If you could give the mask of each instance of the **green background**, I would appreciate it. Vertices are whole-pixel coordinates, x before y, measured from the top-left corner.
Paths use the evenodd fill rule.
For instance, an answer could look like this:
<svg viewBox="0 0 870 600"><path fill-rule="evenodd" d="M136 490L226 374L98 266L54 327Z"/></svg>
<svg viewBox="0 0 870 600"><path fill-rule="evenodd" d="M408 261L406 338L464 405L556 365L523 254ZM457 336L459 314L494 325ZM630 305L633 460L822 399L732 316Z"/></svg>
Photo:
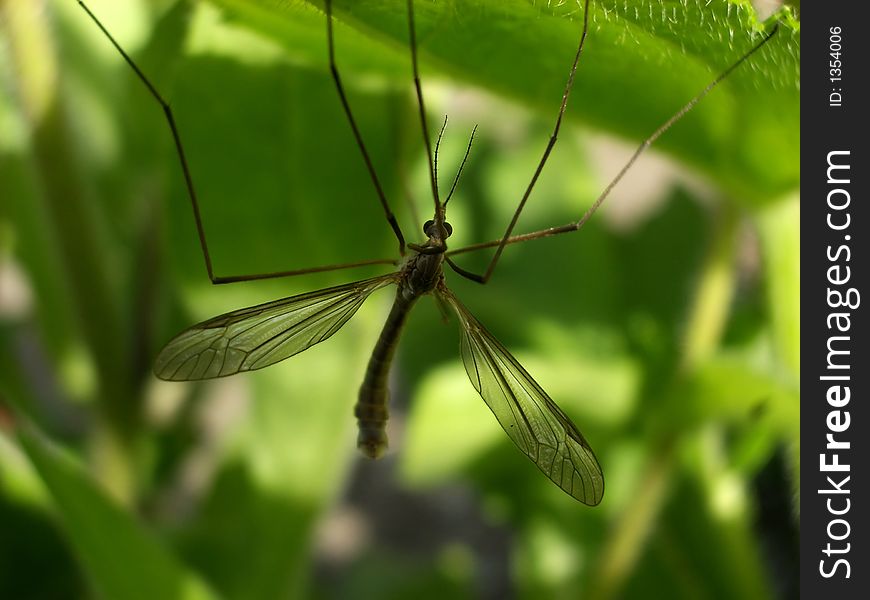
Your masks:
<svg viewBox="0 0 870 600"><path fill-rule="evenodd" d="M185 326L227 310L384 272L374 268L227 286L209 286L175 150L158 106L74 0L0 2L0 531L0 596L19 598L444 598L784 598L796 593L799 461L799 22L782 9L778 36L661 138L580 233L508 247L490 284L481 287L448 272L448 286L516 356L582 430L602 463L608 488L601 506L588 509L558 490L512 447L463 373L456 319L444 324L434 302L423 300L412 315L393 368L390 453L375 464L357 456L352 404L392 294L380 291L329 341L265 371L201 384L159 383L149 371L157 350ZM193 173L217 275L263 272L395 255L395 247L326 70L325 23L320 2L215 0L201 3L95 1L89 4L172 104ZM441 187L449 186L475 123L479 133L449 213L452 247L495 238L503 231L547 141L579 34L582 10L575 2L418 0L417 27L430 130L450 116L440 153ZM592 2L590 30L561 138L517 228L529 231L578 219L641 141L760 38L761 26L748 2ZM337 57L366 143L407 239L421 242L420 222L432 214L424 155L411 91L405 4L400 0L335 0ZM487 251L457 257L465 268L482 269Z"/></svg>

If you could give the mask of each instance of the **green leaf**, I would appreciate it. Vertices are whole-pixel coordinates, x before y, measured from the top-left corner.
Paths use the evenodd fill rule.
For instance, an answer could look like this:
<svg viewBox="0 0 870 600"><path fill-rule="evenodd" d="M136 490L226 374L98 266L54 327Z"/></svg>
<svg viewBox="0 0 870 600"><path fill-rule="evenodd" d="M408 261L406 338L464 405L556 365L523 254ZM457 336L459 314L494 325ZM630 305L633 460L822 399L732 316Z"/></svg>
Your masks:
<svg viewBox="0 0 870 600"><path fill-rule="evenodd" d="M800 196L795 194L788 197L758 214L758 225L763 251L766 275L768 309L772 319L775 348L778 357L796 380L800 373Z"/></svg>
<svg viewBox="0 0 870 600"><path fill-rule="evenodd" d="M187 569L133 517L108 497L73 458L51 442L32 426L23 423L18 431L18 440L52 497L57 514L79 561L95 587L106 598L117 600L152 600L156 598L171 600L196 600L214 597L206 584L196 575Z"/></svg>
<svg viewBox="0 0 870 600"><path fill-rule="evenodd" d="M151 392L150 364L160 344L193 322L231 309L368 276L364 269L234 286L209 286L177 157L160 108L74 1L56 0L42 14L52 33L28 48L56 61L58 109L73 122L74 136L42 138L71 156L69 170L45 173L28 156L28 108L14 105L21 75L0 60L0 82L14 83L0 98L0 120L21 131L0 141L0 187L11 192L12 255L34 282L37 308L0 332L1 378L32 407L45 407L45 428L53 437L75 430L100 466L115 461L98 443L102 430L82 427L65 412L69 398L93 400L62 375L72 356L93 352L130 391L110 397L122 407L148 407L130 447L149 446L157 464L130 460L131 502L147 503L183 492L185 503L158 503L158 519L173 522L173 532L159 539L105 497L76 463L33 432L20 434L51 495L46 495L98 594L123 600L128 586L157 599L204 587L193 568L218 593L234 598L328 596L330 592L401 597L432 587L430 552L422 569L407 552L397 562L394 544L419 544L420 535L480 554L479 565L511 563L511 580L537 597L577 596L609 568L607 546L621 527L651 534L623 537L637 556L618 561L617 596L647 597L667 588L683 598L727 588L751 596L756 571L739 576L759 544L748 510L735 522L714 523L701 495L671 498L675 486L698 479L697 465L661 461L651 437L664 430L679 448L697 430L726 432L720 481L746 484L783 438L799 439L797 391L779 371L795 350L794 232L779 221L795 217L788 199L799 183L799 24L783 11L778 35L654 145L715 184L715 201L741 204L759 217L765 265L761 280L740 261L736 303L750 314L739 335L728 332L682 382L673 382L687 306L717 213L685 191L662 192L662 210L634 211L632 184L649 186L640 163L617 190L631 206L627 225L615 211L597 216L578 234L509 248L489 286L478 286L447 273L448 284L582 428L603 464L609 488L601 509L582 511L514 450L461 369L455 323L442 324L428 299L412 314L394 365L391 426L409 425L390 448L408 482L421 486L466 476L482 496L441 491L394 499L393 459L366 466L348 493L363 534L347 534L339 548L316 546L315 523L337 503L354 454L353 398L387 309L388 293L373 299L329 343L252 376ZM223 276L395 255L395 246L328 75L323 0L95 1L91 7L172 105L194 179L215 268ZM475 122L481 125L450 212L453 248L501 234L546 144L580 32L582 0L416 0L422 76L431 131L451 117L438 155L442 185L449 184ZM581 215L621 164L593 167L576 125L617 135L637 145L760 37L762 29L743 0L592 0L590 30L561 137L518 226L525 231L565 223ZM363 137L407 238L419 242L420 224L403 196L412 194L423 219L432 208L411 82L404 0L335 0L337 60ZM88 290L89 279L65 268L59 247L95 230L100 243L93 271L112 275L93 305L119 308L121 324L84 336L68 289ZM72 194L100 219L80 231L53 233L41 195L48 189ZM434 501L463 529L458 536L440 521L418 528L400 526ZM494 551L469 541L493 517L512 540ZM151 418L163 397L184 397L168 422ZM731 355L732 344L771 335L762 352ZM317 577L318 566L348 568L338 587ZM449 581L474 595L473 576ZM461 256L473 268L489 255ZM658 519L659 498L674 508ZM113 471L94 476L113 487ZM50 360L39 359L41 333ZM631 460L619 460L620 448L631 448Z"/></svg>
<svg viewBox="0 0 870 600"><path fill-rule="evenodd" d="M674 394L670 408L665 413L686 422L699 422L745 418L758 410L768 413L775 430L788 439L799 437L799 394L790 381L785 380L751 354L722 353L702 363L683 389Z"/></svg>
<svg viewBox="0 0 870 600"><path fill-rule="evenodd" d="M457 356L456 363L452 366L432 371L423 383L416 388L413 411L409 415L400 466L403 479L412 485L429 486L443 482L466 470L483 455L502 442L506 444L510 442L482 400L468 382L465 372ZM444 438L449 438L452 442L445 445ZM517 454L518 463L523 455Z"/></svg>
<svg viewBox="0 0 870 600"><path fill-rule="evenodd" d="M759 23L748 0L627 2L591 2L590 30L569 106L569 117L630 139L643 140L761 38L760 32L773 26ZM781 20L778 36L705 99L655 145L700 170L737 197L757 205L797 186L799 179L799 130L794 126L799 115L799 25L787 9L772 18ZM554 118L580 32L582 14L575 1L550 5L518 0L482 0L477 3L417 1L415 10L424 81L448 77L498 93L534 108L549 119ZM336 29L337 57L346 74L373 72L409 86L407 19L404 0L335 1L336 19L349 26ZM275 40L299 60L325 68L324 16L310 6L322 2L292 2L211 0L235 20Z"/></svg>

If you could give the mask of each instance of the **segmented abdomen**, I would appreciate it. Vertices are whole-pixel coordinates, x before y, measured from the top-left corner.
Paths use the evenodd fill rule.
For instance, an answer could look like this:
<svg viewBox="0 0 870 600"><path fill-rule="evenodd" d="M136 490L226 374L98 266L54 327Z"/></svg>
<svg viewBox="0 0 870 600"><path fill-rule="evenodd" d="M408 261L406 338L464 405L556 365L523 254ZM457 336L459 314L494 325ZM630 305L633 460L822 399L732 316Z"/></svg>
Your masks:
<svg viewBox="0 0 870 600"><path fill-rule="evenodd" d="M386 451L388 444L386 425L389 414L387 405L389 396L388 377L390 368L399 337L407 316L416 298L409 300L405 299L400 285L393 306L379 337L368 364L364 380L360 388L358 400L354 412L358 420L359 431L357 447L369 458L378 458Z"/></svg>

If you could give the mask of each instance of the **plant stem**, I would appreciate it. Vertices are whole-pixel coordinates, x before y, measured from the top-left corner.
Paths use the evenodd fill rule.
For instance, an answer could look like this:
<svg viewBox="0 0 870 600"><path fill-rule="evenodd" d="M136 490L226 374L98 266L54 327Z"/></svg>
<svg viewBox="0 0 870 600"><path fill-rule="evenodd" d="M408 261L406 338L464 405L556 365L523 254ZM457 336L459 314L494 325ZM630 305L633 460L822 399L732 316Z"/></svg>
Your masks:
<svg viewBox="0 0 870 600"><path fill-rule="evenodd" d="M672 429L660 431L649 443L652 453L637 483L637 488L617 517L613 532L603 549L599 564L598 576L592 587L591 599L600 600L619 597L626 581L644 550L649 536L668 497L670 477L683 433ZM682 346L683 352L665 394L673 393L701 362L712 354L718 346L727 321L735 284L735 268L734 259L739 221L737 209L732 203L724 202L715 221L713 238L701 268L687 317Z"/></svg>
<svg viewBox="0 0 870 600"><path fill-rule="evenodd" d="M0 3L20 103L31 130L30 143L34 168L38 173L47 218L43 225L57 242L61 272L55 275L63 281L76 320L75 327L84 340L95 364L98 380L96 401L102 416L95 421L113 429L105 434L118 442L108 445L121 455L110 458L108 462L116 466L127 464L126 447L136 426L139 405L132 390L121 297L110 267L111 252L103 227L104 215L99 206L85 190L74 131L67 108L64 104L56 53L47 12L37 3ZM118 468L113 468L108 476L117 476Z"/></svg>

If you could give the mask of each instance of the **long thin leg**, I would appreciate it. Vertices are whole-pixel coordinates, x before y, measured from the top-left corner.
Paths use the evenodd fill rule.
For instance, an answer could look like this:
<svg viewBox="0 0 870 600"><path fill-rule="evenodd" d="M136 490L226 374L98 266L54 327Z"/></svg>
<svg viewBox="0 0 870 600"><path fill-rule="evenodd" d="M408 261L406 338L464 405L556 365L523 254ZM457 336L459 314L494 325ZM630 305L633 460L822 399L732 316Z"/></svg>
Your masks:
<svg viewBox="0 0 870 600"><path fill-rule="evenodd" d="M438 185L432 152L432 147L426 117L425 108L418 68L417 47L413 0L407 0L407 6L412 64L414 83L422 132L423 140L425 146L429 168L430 182L436 214L439 210L440 204Z"/></svg>
<svg viewBox="0 0 870 600"><path fill-rule="evenodd" d="M585 0L582 32L565 87L561 103L555 124L547 145L539 162L514 214L498 246L483 275L474 274L458 266L451 260L446 261L459 274L478 283L484 284L489 280L510 237L524 207L555 145L567 106L570 93L572 89L579 61L588 31L589 0Z"/></svg>
<svg viewBox="0 0 870 600"><path fill-rule="evenodd" d="M405 204L411 218L411 222L415 224L422 223L418 209L415 197L408 174L408 168L406 164L405 150L406 139L405 132L406 128L402 126L406 121L406 117L404 111L404 102L397 110L402 111L400 116L391 120L392 126L392 135L397 152L396 157L396 170L402 193L402 199Z"/></svg>
<svg viewBox="0 0 870 600"><path fill-rule="evenodd" d="M400 255L404 255L406 246L404 237L397 221L389 206L387 199L373 165L352 112L344 90L335 60L332 7L332 0L325 0L325 7L327 22L327 34L330 69L343 109L348 120L358 147L364 160L384 212L385 216L399 243L399 249Z"/></svg>
<svg viewBox="0 0 870 600"><path fill-rule="evenodd" d="M533 232L472 245L449 251L446 255L454 255L497 246L501 250L505 245L577 231L582 227L601 205L615 187L633 165L641 154L665 132L685 115L705 96L717 85L768 42L778 32L778 23L766 36L739 59L716 77L701 91L646 139L642 142L630 158L578 221L559 226ZM477 276L464 270L448 258L447 261L456 272L478 282Z"/></svg>
<svg viewBox="0 0 870 600"><path fill-rule="evenodd" d="M285 277L310 273L344 269L375 264L395 264L396 260L386 259L377 259L333 265L259 274L224 276L215 276L193 182L182 143L171 108L138 66L85 4L80 0L77 2L81 7L121 55L162 108L171 132L185 181L187 192L191 203L199 240L208 276L212 284L222 284L245 281Z"/></svg>

